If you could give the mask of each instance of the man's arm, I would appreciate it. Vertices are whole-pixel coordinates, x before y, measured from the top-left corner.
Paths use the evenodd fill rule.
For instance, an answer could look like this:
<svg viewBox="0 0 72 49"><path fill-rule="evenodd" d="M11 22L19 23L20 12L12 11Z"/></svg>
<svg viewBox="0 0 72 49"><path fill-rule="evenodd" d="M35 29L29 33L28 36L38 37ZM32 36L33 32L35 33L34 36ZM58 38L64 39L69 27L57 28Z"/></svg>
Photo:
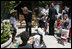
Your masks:
<svg viewBox="0 0 72 49"><path fill-rule="evenodd" d="M49 14L48 18L52 17L51 16L51 8L49 8Z"/></svg>

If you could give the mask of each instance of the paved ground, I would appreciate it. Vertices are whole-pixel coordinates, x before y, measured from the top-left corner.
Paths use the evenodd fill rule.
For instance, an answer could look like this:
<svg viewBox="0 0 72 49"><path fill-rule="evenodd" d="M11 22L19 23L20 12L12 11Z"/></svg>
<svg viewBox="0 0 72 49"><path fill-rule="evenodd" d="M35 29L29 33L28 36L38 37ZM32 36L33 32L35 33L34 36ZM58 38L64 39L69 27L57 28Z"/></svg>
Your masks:
<svg viewBox="0 0 72 49"><path fill-rule="evenodd" d="M65 46L62 45L57 43L57 41L55 37L54 36L46 35L45 35L43 39L45 44L46 48L71 48L71 43L69 43L65 44ZM26 28L22 28L17 30L18 31L17 35L26 30L24 29ZM38 33L34 30L38 28L32 28L32 33ZM12 49L14 45L13 43L12 47ZM20 40L20 38L17 39Z"/></svg>
<svg viewBox="0 0 72 49"><path fill-rule="evenodd" d="M71 48L71 43L64 44L66 45L64 46L62 45L57 43L57 41L55 37L54 36L46 35L45 35L43 39L44 43L47 49L48 48ZM22 28L17 30L18 34L17 32L16 36L23 32L24 30L25 32L25 28ZM36 28L32 28L32 33L38 33L34 30L37 29L37 26ZM14 48L14 46L16 43L13 44L13 42L11 48ZM16 37L17 40L20 40L20 37ZM19 25L19 24L18 23L18 25ZM49 27L48 26L48 28L49 28ZM47 30L48 32L48 29Z"/></svg>

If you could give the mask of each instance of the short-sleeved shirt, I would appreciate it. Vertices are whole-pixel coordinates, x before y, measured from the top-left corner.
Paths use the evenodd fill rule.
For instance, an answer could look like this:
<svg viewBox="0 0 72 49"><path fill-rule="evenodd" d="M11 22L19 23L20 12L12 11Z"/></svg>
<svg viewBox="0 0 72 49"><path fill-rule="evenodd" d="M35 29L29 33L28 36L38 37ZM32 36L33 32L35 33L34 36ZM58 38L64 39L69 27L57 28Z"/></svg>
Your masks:
<svg viewBox="0 0 72 49"><path fill-rule="evenodd" d="M10 19L12 25L13 24L15 28L17 28L16 25L16 21L15 17L11 17ZM12 28L11 26L11 30L14 30L13 26Z"/></svg>
<svg viewBox="0 0 72 49"><path fill-rule="evenodd" d="M44 9L41 11L44 15L48 15L49 13L49 7L48 9Z"/></svg>
<svg viewBox="0 0 72 49"><path fill-rule="evenodd" d="M34 46L33 44L34 48L40 48L40 36L39 35L35 35L34 37L33 35L35 43L34 42Z"/></svg>

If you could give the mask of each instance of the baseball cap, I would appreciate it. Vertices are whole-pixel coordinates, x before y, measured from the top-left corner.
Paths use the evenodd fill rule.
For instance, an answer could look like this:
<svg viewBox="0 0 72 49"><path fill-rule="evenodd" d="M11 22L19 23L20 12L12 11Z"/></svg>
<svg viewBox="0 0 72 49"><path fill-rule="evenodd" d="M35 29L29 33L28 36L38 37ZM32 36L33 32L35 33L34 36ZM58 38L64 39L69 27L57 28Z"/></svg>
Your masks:
<svg viewBox="0 0 72 49"><path fill-rule="evenodd" d="M15 13L18 11L13 9L10 11L10 14Z"/></svg>

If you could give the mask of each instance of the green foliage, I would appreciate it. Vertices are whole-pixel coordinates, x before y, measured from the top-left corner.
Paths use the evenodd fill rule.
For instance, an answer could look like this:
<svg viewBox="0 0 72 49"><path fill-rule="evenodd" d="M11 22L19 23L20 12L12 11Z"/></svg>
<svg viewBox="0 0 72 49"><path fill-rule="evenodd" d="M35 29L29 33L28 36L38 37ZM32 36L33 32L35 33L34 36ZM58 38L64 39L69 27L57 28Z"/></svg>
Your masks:
<svg viewBox="0 0 72 49"><path fill-rule="evenodd" d="M1 18L4 19L6 18L7 14L9 14L9 11L13 9L14 8L16 4L15 1L1 1Z"/></svg>
<svg viewBox="0 0 72 49"><path fill-rule="evenodd" d="M8 40L10 35L12 32L10 30L11 25L8 24L10 23L4 22L6 23L1 23L1 43L2 43L7 40Z"/></svg>
<svg viewBox="0 0 72 49"><path fill-rule="evenodd" d="M1 1L1 17L2 19L6 19L8 14L9 14L10 10L14 9L14 7L16 7L19 3L20 2L22 1L18 1L18 4L17 1ZM32 5L32 10L33 10L35 6L44 6L44 4L48 4L52 1L30 1L32 2L28 1L27 2L27 3L31 3ZM26 2L25 0L24 2Z"/></svg>
<svg viewBox="0 0 72 49"><path fill-rule="evenodd" d="M39 1L39 6L43 6L42 7L46 4L49 4L53 1Z"/></svg>

